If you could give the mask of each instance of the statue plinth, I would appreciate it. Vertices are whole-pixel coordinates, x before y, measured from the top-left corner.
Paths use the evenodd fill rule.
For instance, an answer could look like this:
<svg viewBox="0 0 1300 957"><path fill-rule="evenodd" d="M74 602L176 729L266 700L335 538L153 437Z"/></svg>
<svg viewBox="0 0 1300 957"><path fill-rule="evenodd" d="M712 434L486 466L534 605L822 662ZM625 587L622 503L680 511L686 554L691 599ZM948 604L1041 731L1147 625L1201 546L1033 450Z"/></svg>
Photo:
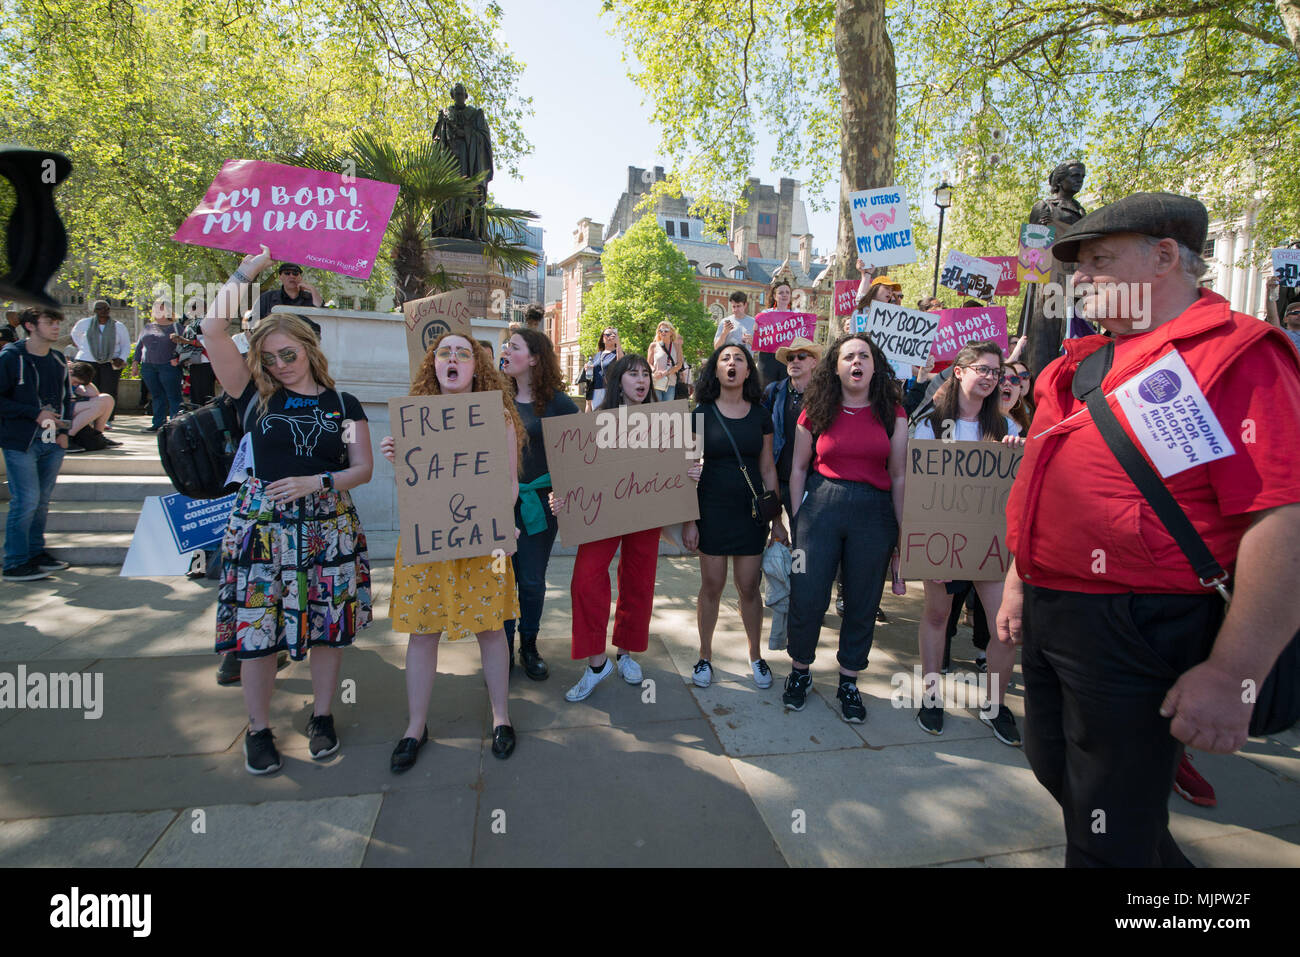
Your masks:
<svg viewBox="0 0 1300 957"><path fill-rule="evenodd" d="M510 300L513 280L483 257L484 244L472 240L454 239L435 239L426 255L426 263L432 269L442 268L454 285L461 286L468 291L471 317L491 323L500 322L502 330L507 327L508 304Z"/></svg>

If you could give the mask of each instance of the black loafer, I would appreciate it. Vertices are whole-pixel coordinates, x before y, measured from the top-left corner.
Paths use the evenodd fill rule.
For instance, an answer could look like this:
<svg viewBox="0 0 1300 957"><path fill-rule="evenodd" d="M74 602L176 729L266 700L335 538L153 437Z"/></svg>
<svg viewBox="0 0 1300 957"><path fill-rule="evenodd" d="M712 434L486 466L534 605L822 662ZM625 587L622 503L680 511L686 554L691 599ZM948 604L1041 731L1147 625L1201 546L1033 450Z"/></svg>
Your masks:
<svg viewBox="0 0 1300 957"><path fill-rule="evenodd" d="M394 773L403 773L415 765L419 751L428 740L427 725L419 741L412 737L406 737L400 740L392 755L390 763L390 770Z"/></svg>
<svg viewBox="0 0 1300 957"><path fill-rule="evenodd" d="M549 669L542 657L534 648L521 647L519 654L520 662L527 677L537 681L546 680L549 675Z"/></svg>
<svg viewBox="0 0 1300 957"><path fill-rule="evenodd" d="M512 754L515 748L516 740L515 734L511 725L502 725L494 727L492 750L494 756L501 759L506 759Z"/></svg>

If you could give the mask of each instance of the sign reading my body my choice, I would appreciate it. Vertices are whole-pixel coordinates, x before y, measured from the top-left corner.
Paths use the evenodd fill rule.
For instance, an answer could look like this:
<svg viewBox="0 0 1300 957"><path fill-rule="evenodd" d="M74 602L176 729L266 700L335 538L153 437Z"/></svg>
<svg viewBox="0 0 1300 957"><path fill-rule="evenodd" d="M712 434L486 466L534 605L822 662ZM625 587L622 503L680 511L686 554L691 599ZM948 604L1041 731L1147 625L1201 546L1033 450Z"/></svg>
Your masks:
<svg viewBox="0 0 1300 957"><path fill-rule="evenodd" d="M907 309L901 306L873 301L866 312L854 314L855 332L868 332L889 361L906 365L924 365L929 354L940 319L936 314Z"/></svg>
<svg viewBox="0 0 1300 957"><path fill-rule="evenodd" d="M334 173L254 160L227 160L200 202L172 237L177 242L254 254L265 244L275 258L362 279L369 278L399 190L396 185Z"/></svg>
<svg viewBox="0 0 1300 957"><path fill-rule="evenodd" d="M817 320L816 314L809 313L770 310L758 314L755 318L755 325L753 337L753 352L774 352L782 346L787 346L798 336L811 341L815 332Z"/></svg>
<svg viewBox="0 0 1300 957"><path fill-rule="evenodd" d="M910 212L905 190L897 186L854 192L849 194L853 227L858 254L868 265L874 267L917 262L915 239L910 224Z"/></svg>
<svg viewBox="0 0 1300 957"><path fill-rule="evenodd" d="M969 342L991 340L997 343L1006 355L1008 347L1007 317L1005 306L979 307L941 310L939 326L934 335L933 356L938 361L953 360L961 349Z"/></svg>
<svg viewBox="0 0 1300 957"><path fill-rule="evenodd" d="M507 429L501 391L438 396L411 396L389 399L390 420L395 440L395 472L404 564L415 565L451 559L515 553L516 548Z"/></svg>

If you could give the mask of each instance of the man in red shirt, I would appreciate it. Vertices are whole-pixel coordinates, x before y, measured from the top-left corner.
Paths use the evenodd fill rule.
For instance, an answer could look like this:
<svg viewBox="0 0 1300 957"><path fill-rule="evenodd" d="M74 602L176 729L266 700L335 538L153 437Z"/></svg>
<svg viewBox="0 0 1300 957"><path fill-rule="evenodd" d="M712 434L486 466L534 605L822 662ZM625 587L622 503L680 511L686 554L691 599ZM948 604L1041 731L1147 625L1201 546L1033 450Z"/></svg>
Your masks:
<svg viewBox="0 0 1300 957"><path fill-rule="evenodd" d="M1245 745L1256 690L1300 624L1294 569L1300 566L1300 360L1280 330L1231 309L1225 299L1197 285L1208 216L1200 202L1165 192L1133 195L1080 219L1051 248L1056 259L1080 264L1074 278L1086 314L1115 336L1114 360L1100 387L1126 433L1152 465L1232 581L1231 607L1201 579L1111 451L1071 384L1081 361L1109 341L1101 335L1065 340L1065 354L1046 368L1036 384L1036 416L1007 508L1008 541L1014 554L997 620L1000 640L1022 642L1026 692L1025 748L1035 775L1062 805L1067 841L1066 866L1189 866L1168 831L1167 801L1184 745L1227 754ZM1207 410L1194 432L1170 442L1169 421L1141 412L1162 400L1131 380L1158 363L1167 371L1158 384Z"/></svg>

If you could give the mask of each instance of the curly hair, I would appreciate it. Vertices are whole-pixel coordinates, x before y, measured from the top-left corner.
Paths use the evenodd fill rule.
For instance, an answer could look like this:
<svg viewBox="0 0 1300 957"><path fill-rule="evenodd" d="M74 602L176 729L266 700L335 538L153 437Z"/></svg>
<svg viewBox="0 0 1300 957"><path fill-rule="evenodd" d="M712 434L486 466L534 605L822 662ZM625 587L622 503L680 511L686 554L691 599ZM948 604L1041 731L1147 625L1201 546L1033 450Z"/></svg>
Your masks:
<svg viewBox="0 0 1300 957"><path fill-rule="evenodd" d="M892 439L900 396L892 367L882 351L866 333L851 333L840 336L832 343L814 369L805 392L804 410L811 432L816 436L828 430L839 415L842 403L842 386L838 371L839 352L844 344L856 339L867 344L871 354L873 369L868 388L868 402L875 416Z"/></svg>
<svg viewBox="0 0 1300 957"><path fill-rule="evenodd" d="M261 359L263 342L272 333L281 333L292 339L303 348L308 360L312 378L322 389L329 390L335 388L335 381L329 372L327 359L321 350L315 333L305 320L296 315L284 313L272 313L261 320L254 331L248 334L249 348L245 358L258 394L257 416L265 414L271 397L282 387L278 380L263 366Z"/></svg>
<svg viewBox="0 0 1300 957"><path fill-rule="evenodd" d="M645 357L637 353L626 353L623 358L613 362L605 372L605 393L599 410L615 409L623 404L624 396L621 379L625 373L636 368L644 368L649 376L653 376L653 371ZM653 388L649 388L644 403L659 401Z"/></svg>
<svg viewBox="0 0 1300 957"><path fill-rule="evenodd" d="M763 396L762 387L759 381L760 377L754 359L749 350L734 344L725 344L714 350L701 369L695 389L695 398L697 403L715 403L721 393L721 383L717 376L716 367L721 354L725 349L732 348L738 349L745 357L749 372L742 386L742 398L752 404L761 403Z"/></svg>
<svg viewBox="0 0 1300 957"><path fill-rule="evenodd" d="M563 391L564 383L563 374L550 339L539 331L519 326L512 326L509 331L511 336L519 336L524 342L529 351L538 361L531 374L530 387L534 412L540 417L557 392ZM506 375L509 387L509 394L513 399L517 394L517 384L512 376Z"/></svg>
<svg viewBox="0 0 1300 957"><path fill-rule="evenodd" d="M497 369L490 351L474 339L449 330L440 335L430 344L411 389L411 395L429 396L442 394L435 367L437 348L444 339L455 336L465 339L470 342L474 357L474 371L471 392L501 391L506 420L513 427L518 451L522 452L528 436L514 404L513 395L513 380ZM522 454L518 463L522 468Z"/></svg>
<svg viewBox="0 0 1300 957"><path fill-rule="evenodd" d="M935 437L943 435L943 422L957 420L960 407L960 382L954 371L953 376L938 389L933 398L933 409L928 417ZM995 388L984 398L978 417L982 440L1000 441L1007 435L1006 418L1001 414L999 389ZM967 343L953 360L953 368L969 368L983 354L995 354L1001 367L1003 355L1000 345L992 341L973 341Z"/></svg>

